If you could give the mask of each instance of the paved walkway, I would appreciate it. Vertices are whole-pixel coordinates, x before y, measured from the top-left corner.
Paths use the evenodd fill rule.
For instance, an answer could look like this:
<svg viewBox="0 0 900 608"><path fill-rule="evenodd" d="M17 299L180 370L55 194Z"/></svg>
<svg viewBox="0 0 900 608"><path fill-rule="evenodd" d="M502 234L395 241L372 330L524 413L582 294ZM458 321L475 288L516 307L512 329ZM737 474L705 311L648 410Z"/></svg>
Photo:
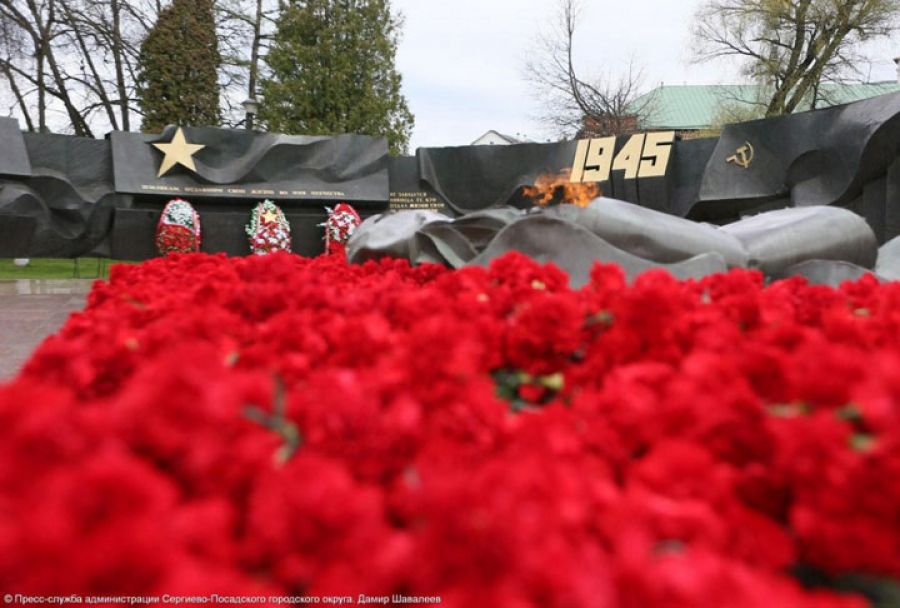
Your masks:
<svg viewBox="0 0 900 608"><path fill-rule="evenodd" d="M72 312L83 308L93 280L17 280L13 281L0 281L0 384L13 378L36 347L48 336L56 332Z"/></svg>

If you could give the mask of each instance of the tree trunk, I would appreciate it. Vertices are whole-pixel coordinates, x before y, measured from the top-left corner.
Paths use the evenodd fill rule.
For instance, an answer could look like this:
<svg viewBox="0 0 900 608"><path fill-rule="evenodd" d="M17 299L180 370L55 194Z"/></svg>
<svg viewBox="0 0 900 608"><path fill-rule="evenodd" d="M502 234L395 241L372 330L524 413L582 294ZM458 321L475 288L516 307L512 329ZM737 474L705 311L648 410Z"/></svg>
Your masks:
<svg viewBox="0 0 900 608"><path fill-rule="evenodd" d="M26 123L26 127L29 132L34 132L34 124L25 99L21 91L16 82L14 75L7 64L3 62L2 67L3 72L7 79L10 85L10 88L15 98Z"/></svg>
<svg viewBox="0 0 900 608"><path fill-rule="evenodd" d="M118 130L118 125L113 105L106 92L103 81L97 69L90 50L87 45L82 32L82 25L72 12L69 7L64 2L62 6L66 16L69 26L81 52L82 58L86 65L94 82L95 88L95 92L100 99L101 105L103 107L111 126L114 130Z"/></svg>
<svg viewBox="0 0 900 608"><path fill-rule="evenodd" d="M258 80L261 42L262 38L261 31L263 12L263 0L257 0L252 43L251 50L251 57L249 69L248 88L248 97L256 100L257 80Z"/></svg>
<svg viewBox="0 0 900 608"><path fill-rule="evenodd" d="M122 58L124 54L124 48L121 29L121 13L119 0L111 0L111 9L113 21L111 48L114 60L117 94L118 92L122 126L125 131L130 131L130 106L129 102L126 77Z"/></svg>
<svg viewBox="0 0 900 608"><path fill-rule="evenodd" d="M38 132L43 133L48 132L46 117L47 119L46 85L45 76L44 46L43 42L37 42L35 47L36 59L37 88L38 102Z"/></svg>

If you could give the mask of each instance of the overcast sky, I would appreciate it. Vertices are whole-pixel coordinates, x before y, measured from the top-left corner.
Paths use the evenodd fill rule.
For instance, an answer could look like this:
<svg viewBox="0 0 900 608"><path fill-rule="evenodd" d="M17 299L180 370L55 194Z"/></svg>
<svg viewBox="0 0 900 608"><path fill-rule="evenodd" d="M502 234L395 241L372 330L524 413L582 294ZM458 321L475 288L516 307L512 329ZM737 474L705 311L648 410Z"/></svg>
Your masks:
<svg viewBox="0 0 900 608"><path fill-rule="evenodd" d="M514 136L519 132L538 142L551 136L535 118L539 109L523 76L523 65L535 47L534 37L555 17L558 0L394 0L393 5L406 16L396 64L404 79L404 90L417 121L410 148L468 144L491 128ZM583 20L577 34L577 65L586 73L605 74L626 68L631 58L644 69L646 89L661 84L709 84L741 82L738 72L729 64L691 66L690 28L692 17L701 0L632 0L628 1L584 0ZM886 41L873 48L872 81L896 78L893 56L900 55L900 41Z"/></svg>

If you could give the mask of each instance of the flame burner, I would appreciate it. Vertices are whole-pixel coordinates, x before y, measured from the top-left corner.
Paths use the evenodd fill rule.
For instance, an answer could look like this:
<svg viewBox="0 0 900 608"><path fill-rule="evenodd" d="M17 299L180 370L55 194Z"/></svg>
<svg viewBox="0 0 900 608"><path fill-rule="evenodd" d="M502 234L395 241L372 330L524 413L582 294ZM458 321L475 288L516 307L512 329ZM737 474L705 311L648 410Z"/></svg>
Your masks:
<svg viewBox="0 0 900 608"><path fill-rule="evenodd" d="M570 171L567 170L559 174L546 174L538 177L533 186L527 186L523 188L523 196L529 199L535 204L541 206L551 206L563 204L571 204L581 207L586 207L595 199L601 195L601 190L598 184L592 183L574 183L570 181Z"/></svg>

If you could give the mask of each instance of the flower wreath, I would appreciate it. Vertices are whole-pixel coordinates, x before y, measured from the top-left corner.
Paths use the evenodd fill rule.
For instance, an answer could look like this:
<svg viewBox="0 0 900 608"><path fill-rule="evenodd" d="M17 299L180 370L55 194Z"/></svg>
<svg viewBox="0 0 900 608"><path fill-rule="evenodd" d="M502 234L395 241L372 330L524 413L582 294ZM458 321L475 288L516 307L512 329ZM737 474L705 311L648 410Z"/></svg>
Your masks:
<svg viewBox="0 0 900 608"><path fill-rule="evenodd" d="M282 210L273 201L265 200L257 205L251 214L250 222L246 227L246 232L249 238L249 245L252 253L256 255L265 255L277 251L291 251L291 245L290 226Z"/></svg>
<svg viewBox="0 0 900 608"><path fill-rule="evenodd" d="M191 253L199 251L201 242L201 231L199 214L187 201L177 198L168 202L164 208L157 225L156 234L156 245L160 255L164 256L173 253Z"/></svg>
<svg viewBox="0 0 900 608"><path fill-rule="evenodd" d="M326 207L328 214L327 221L319 226L325 226L325 251L329 254L344 252L346 244L354 233L361 222L361 218L355 209L349 204L342 202L333 209Z"/></svg>

